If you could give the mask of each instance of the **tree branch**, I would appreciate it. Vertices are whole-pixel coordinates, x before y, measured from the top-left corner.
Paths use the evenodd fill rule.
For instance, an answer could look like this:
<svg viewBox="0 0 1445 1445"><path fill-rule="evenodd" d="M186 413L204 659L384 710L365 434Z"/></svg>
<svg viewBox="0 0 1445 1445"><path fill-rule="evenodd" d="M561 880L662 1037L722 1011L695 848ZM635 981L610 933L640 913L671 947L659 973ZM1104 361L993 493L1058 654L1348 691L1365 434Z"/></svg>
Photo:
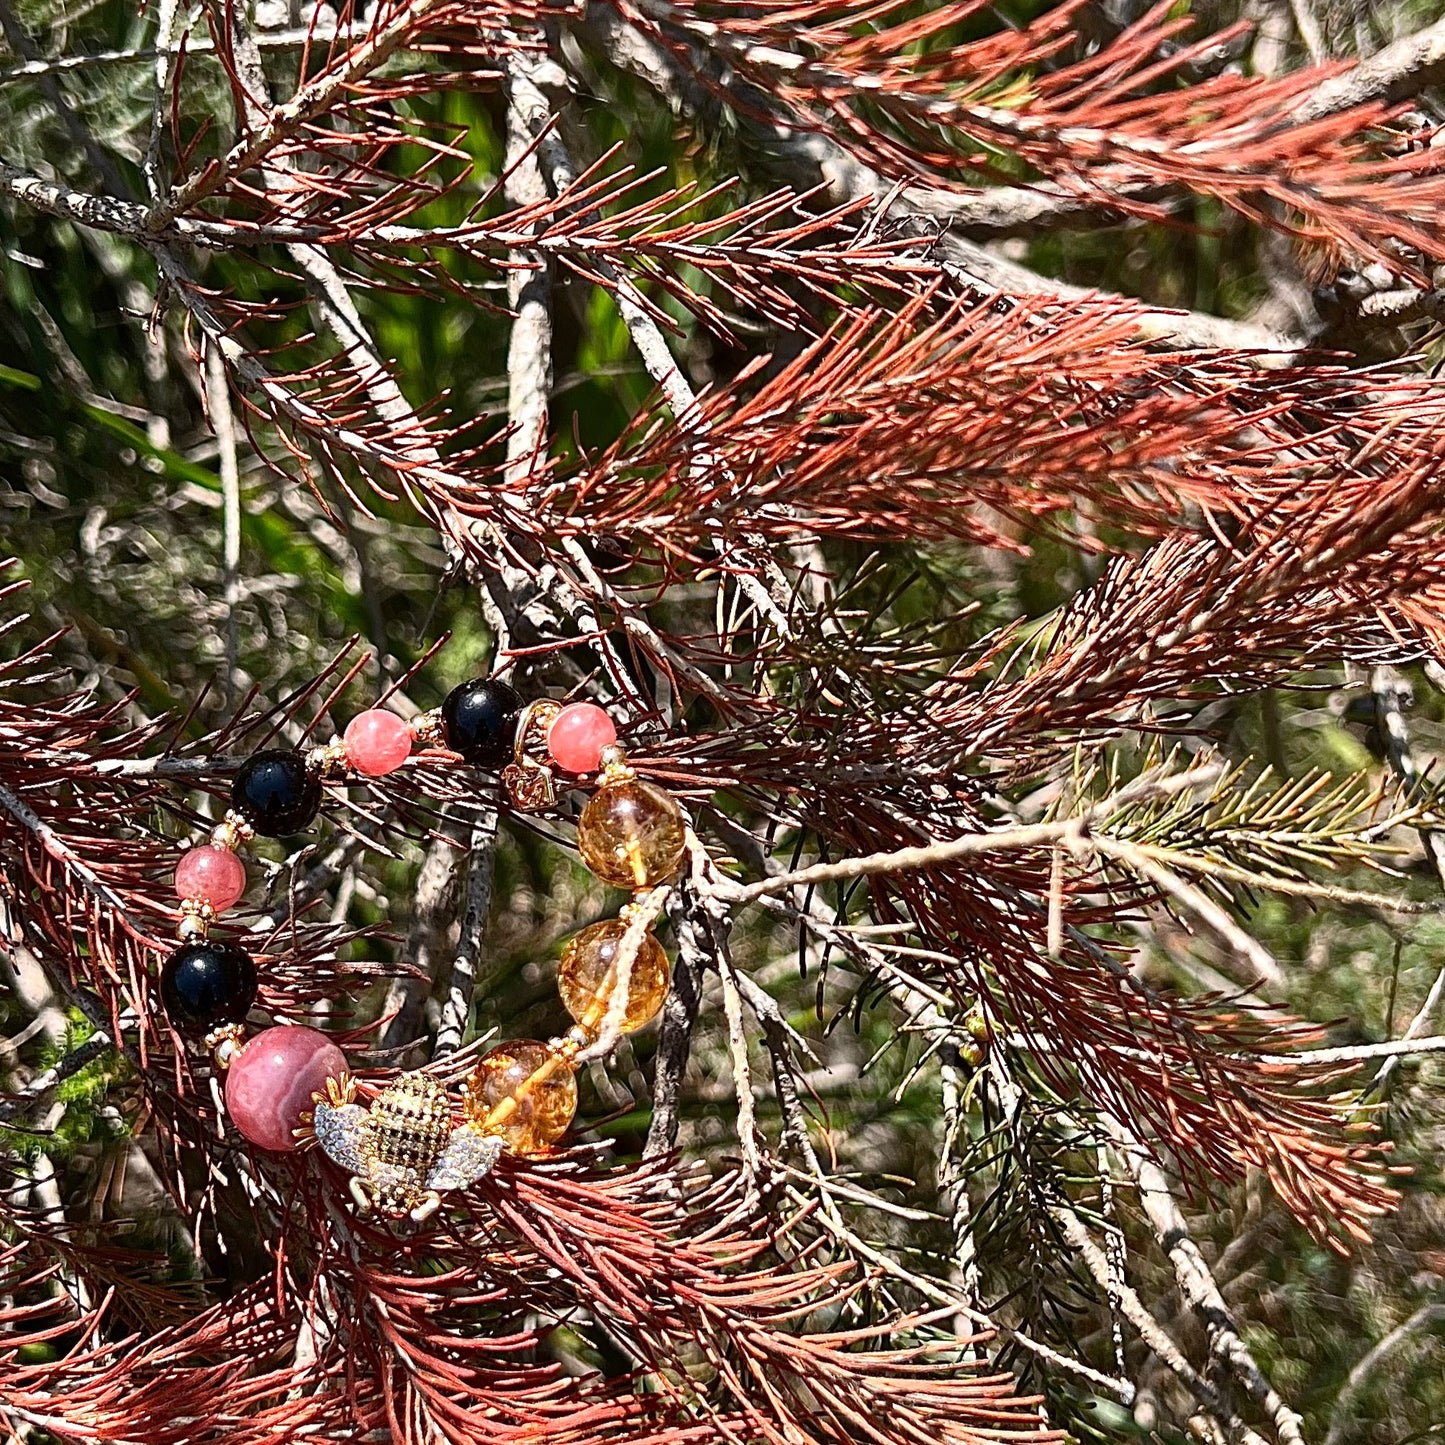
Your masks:
<svg viewBox="0 0 1445 1445"><path fill-rule="evenodd" d="M31 1078L19 1091L0 1101L0 1122L8 1121L45 1098L63 1082L114 1048L113 1042L108 1033L102 1030L71 1050L55 1064Z"/></svg>
<svg viewBox="0 0 1445 1445"><path fill-rule="evenodd" d="M1300 1416L1280 1398L1243 1342L1237 1324L1190 1232L1163 1171L1155 1164L1140 1141L1118 1120L1103 1116L1103 1124L1117 1143L1117 1152L1135 1179L1142 1207L1162 1248L1171 1260L1181 1293L1205 1324L1212 1353L1272 1420L1282 1445L1303 1445Z"/></svg>
<svg viewBox="0 0 1445 1445"><path fill-rule="evenodd" d="M1445 77L1445 18L1412 35L1398 40L1339 75L1326 79L1294 108L1290 118L1301 126L1373 101L1394 104L1414 96Z"/></svg>
<svg viewBox="0 0 1445 1445"><path fill-rule="evenodd" d="M691 1050L692 1036L699 1012L703 976L710 957L710 924L702 898L692 889L677 889L672 898L672 917L677 946L669 991L663 1008L661 1030L654 1065L653 1112L642 1156L649 1159L670 1152L677 1146L682 1085Z"/></svg>
<svg viewBox="0 0 1445 1445"><path fill-rule="evenodd" d="M1330 1417L1324 1445L1341 1445L1351 1432L1353 1423L1351 1415L1359 1395L1377 1379L1380 1366L1389 1355L1418 1335L1445 1321L1445 1302L1423 1305L1369 1349L1355 1364L1340 1391Z"/></svg>
<svg viewBox="0 0 1445 1445"><path fill-rule="evenodd" d="M457 942L453 954L447 994L443 1003L432 1055L435 1060L459 1049L469 1021L477 982L482 945L489 916L494 875L499 815L497 808L484 802L482 815L470 832L466 874L465 904Z"/></svg>

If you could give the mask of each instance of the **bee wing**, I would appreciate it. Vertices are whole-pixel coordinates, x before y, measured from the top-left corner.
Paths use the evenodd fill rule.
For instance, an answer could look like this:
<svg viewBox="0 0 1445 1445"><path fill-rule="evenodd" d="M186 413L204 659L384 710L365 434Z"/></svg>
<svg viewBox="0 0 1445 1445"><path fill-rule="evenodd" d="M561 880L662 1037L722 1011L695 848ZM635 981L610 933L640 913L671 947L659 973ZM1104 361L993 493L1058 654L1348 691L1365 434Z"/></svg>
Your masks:
<svg viewBox="0 0 1445 1445"><path fill-rule="evenodd" d="M329 1158L353 1173L361 1172L362 1164L359 1152L363 1126L368 1112L364 1106L354 1102L336 1106L326 1102L318 1102L315 1107L312 1129L318 1141Z"/></svg>
<svg viewBox="0 0 1445 1445"><path fill-rule="evenodd" d="M502 1151L502 1141L497 1137L484 1135L471 1124L464 1124L453 1130L449 1142L427 1177L426 1188L440 1191L465 1188L490 1171Z"/></svg>

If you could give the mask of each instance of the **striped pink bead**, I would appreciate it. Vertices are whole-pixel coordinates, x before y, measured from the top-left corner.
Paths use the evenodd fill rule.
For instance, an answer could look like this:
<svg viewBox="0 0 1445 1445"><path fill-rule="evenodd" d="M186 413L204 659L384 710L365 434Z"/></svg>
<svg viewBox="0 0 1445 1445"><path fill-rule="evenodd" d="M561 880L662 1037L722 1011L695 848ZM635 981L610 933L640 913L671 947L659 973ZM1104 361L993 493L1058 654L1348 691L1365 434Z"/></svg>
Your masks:
<svg viewBox="0 0 1445 1445"><path fill-rule="evenodd" d="M314 1109L312 1093L324 1092L327 1079L340 1077L346 1070L345 1054L323 1032L300 1026L277 1026L262 1031L245 1046L235 1058L226 1076L225 1094L227 1110L240 1132L252 1143L264 1149L287 1153L298 1147L293 1132L301 1124L301 1115Z"/></svg>

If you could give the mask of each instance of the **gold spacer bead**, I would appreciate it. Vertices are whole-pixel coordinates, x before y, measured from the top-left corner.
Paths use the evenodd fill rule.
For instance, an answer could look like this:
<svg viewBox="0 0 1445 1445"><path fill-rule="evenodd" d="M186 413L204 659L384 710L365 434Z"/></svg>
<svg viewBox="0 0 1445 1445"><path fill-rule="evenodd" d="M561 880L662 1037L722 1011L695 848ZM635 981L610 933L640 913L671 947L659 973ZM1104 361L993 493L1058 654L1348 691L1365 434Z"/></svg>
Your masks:
<svg viewBox="0 0 1445 1445"><path fill-rule="evenodd" d="M180 905L181 918L177 930L177 936L183 941L191 939L205 939L216 916L215 911L209 901L191 898L182 901Z"/></svg>
<svg viewBox="0 0 1445 1445"><path fill-rule="evenodd" d="M595 1032L580 1025L573 1025L564 1035L551 1038L547 1042L547 1048L553 1053L569 1061L573 1059L583 1050L595 1042L597 1036Z"/></svg>
<svg viewBox="0 0 1445 1445"><path fill-rule="evenodd" d="M602 784L631 780L636 776L628 761L628 754L621 744L614 743L603 749L599 759Z"/></svg>
<svg viewBox="0 0 1445 1445"><path fill-rule="evenodd" d="M344 775L348 768L348 760L344 740L337 738L330 743L313 747L307 752L305 760L308 771L322 777Z"/></svg>
<svg viewBox="0 0 1445 1445"><path fill-rule="evenodd" d="M242 1047L245 1036L245 1026L237 1023L229 1023L221 1026L207 1034L204 1041L205 1047L211 1052L214 1065L222 1071L229 1068Z"/></svg>
<svg viewBox="0 0 1445 1445"><path fill-rule="evenodd" d="M233 852L238 851L241 845L251 840L254 836L254 830L244 818L233 810L228 810L222 821L213 828L209 840L210 844Z"/></svg>
<svg viewBox="0 0 1445 1445"><path fill-rule="evenodd" d="M418 715L410 720L409 728L416 743L421 746L441 746L444 740L442 725L442 717L440 709L433 709Z"/></svg>

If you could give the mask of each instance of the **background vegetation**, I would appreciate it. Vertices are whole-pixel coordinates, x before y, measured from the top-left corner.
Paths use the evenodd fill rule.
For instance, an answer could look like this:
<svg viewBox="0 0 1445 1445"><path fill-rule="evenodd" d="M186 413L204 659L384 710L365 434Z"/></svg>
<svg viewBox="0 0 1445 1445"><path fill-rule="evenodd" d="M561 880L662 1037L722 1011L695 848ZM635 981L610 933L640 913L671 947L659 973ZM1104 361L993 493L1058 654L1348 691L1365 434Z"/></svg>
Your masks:
<svg viewBox="0 0 1445 1445"><path fill-rule="evenodd" d="M961 1288L1006 1330L991 1348L1078 1440L1241 1438L1186 1389L1089 1266L1071 1219L1224 1400L1276 1439L1397 1445L1445 1437L1445 1122L1440 1051L1407 1054L1363 1088L1399 1165L1400 1206L1343 1254L1279 1202L1263 1170L1177 1196L1250 1356L1299 1418L1295 1426L1249 1402L1103 1138L1084 1126L1030 1051L1031 1020L994 1014L972 1034L929 1032L926 999L785 914L752 912L733 926L731 964L779 1003L818 1152L836 1188L870 1191L843 1206L859 1235L909 1269ZM137 238L59 217L13 193L0 206L0 535L31 616L0 642L10 660L55 631L48 668L114 709L108 734L170 716L167 748L209 750L232 718L277 706L343 658L360 662L329 714L340 722L397 682L422 711L498 656L496 607L404 486L369 491L312 436L290 436L243 385L223 426L198 327ZM952 227L986 284L1065 283L1183 309L1182 336L1203 316L1237 323L1225 347L1270 338L1337 349L1342 366L1429 377L1439 357L1431 259L1417 282L1343 246L1305 245L1204 194L1177 193L1151 217L1107 212ZM174 1298L214 1301L266 1274L265 1234L230 1199L207 1221L178 1202L133 1058L106 1046L75 1062L95 1026L48 970L30 968L8 955L0 1077L25 1106L3 1126L12 1242L35 1211L140 1259ZM1006 625L1043 630L1103 575L1110 552L1140 550L1159 533L1097 499L1074 496L1058 527L994 513L995 535L800 534L786 555L812 653L778 659L765 686L812 699L831 619L850 635L847 665L869 715L889 716ZM1115 895L1110 946L1135 978L1177 999L1225 992L1326 1025L1335 1048L1438 1033L1442 916L1244 886L1229 888L1227 901L1278 972L1141 887ZM1432 815L1397 802L1401 770L1431 771L1445 735L1440 669L1424 653L1351 662L1303 649L1277 685L1196 696L1178 738L1193 761L1215 755L1273 770L1268 790L1326 772L1383 786L1390 853L1324 848L1330 883L1388 891L1433 908L1443 887ZM687 223L728 214L782 185L820 186L805 204L818 211L849 192L847 167L811 157L724 72L717 91L680 70L658 81L597 6L547 19L547 53L566 71L550 96L576 160L637 176L630 204L681 193ZM434 1036L468 897L470 815L442 796L399 803L381 847L333 851L366 816L339 811L300 856L269 850L257 918L321 857L332 867L310 908L351 973L312 1016L351 1029L393 1018L369 1043L375 1067L418 1060L411 1041ZM7 168L111 195L140 195L153 118L155 6L0 1L0 155ZM361 265L351 294L365 330L415 406L443 397L458 433L498 467L518 424L508 271L457 251L426 281ZM616 903L576 863L563 829L503 814L496 837L483 960L465 1038L549 1034L562 1022L551 977L562 940ZM551 274L550 453L554 467L589 466L658 407L654 383L610 288L562 265ZM1176 82L1287 73L1329 58L1367 57L1438 22L1429 5L1260 3L1196 7L1193 34L1223 34ZM478 39L435 62L447 84L399 86L387 122L447 144L468 181L413 208L410 225L450 226L491 208L508 169L508 96ZM808 340L737 303L715 276L686 264L653 294L672 355L695 392L726 385L762 356L774 377ZM706 974L676 1121L678 1149L718 1171L739 1158L737 1068L719 972ZM198 285L266 310L251 334L301 368L333 350L298 272L272 252L196 251ZM670 636L703 636L727 587L704 564L677 578L635 563L643 543L601 518L584 539L592 564L642 597ZM641 1159L650 1133L657 1036L647 1032L585 1077L582 1141L606 1141L622 1166ZM233 87L211 48L192 44L162 150L178 178L180 145L220 155L234 132ZM301 37L338 16L265 3L250 15L276 95L295 85ZM743 787L726 802L789 865L837 851ZM1009 1L959 10L956 27L919 38L917 53L1023 27L1048 11ZM749 1016L747 1054L761 1139L783 1148L788 1131L759 1021ZM1062 765L1006 792L1022 822L1059 816L1077 779ZM627 1359L580 1325L546 1337L543 1356L618 1374ZM1112 42L1142 15L1113 2L1072 7L1079 54ZM1417 68L1392 125L1429 138L1441 117L1432 66ZM1108 745L1124 779L1158 765L1147 706ZM719 707L662 699L674 738L727 727ZM1019 1345L1012 1330L1132 1387L1125 1399ZM6 1409L16 1438L88 1438L80 1424ZM880 204L874 223L886 240L950 231L948 219L907 217ZM867 925L868 891L824 893L840 922ZM204 41L226 7L182 7L177 31ZM412 175L427 151L381 146L380 175ZM813 1186L780 1167L767 1185L780 1212ZM521 670L554 691L576 680L523 651ZM989 1074L993 1051L1006 1051L1021 1101ZM1409 286L1418 297L1411 314L1366 304ZM65 1344L36 1340L20 1363L53 1362ZM634 681L657 698L662 671L638 662ZM690 296L721 306L735 324L724 334ZM407 961L433 970L429 993L406 980ZM221 782L176 802L211 810ZM184 823L161 811L144 826L174 836ZM1286 791L1283 833L1308 804Z"/></svg>

